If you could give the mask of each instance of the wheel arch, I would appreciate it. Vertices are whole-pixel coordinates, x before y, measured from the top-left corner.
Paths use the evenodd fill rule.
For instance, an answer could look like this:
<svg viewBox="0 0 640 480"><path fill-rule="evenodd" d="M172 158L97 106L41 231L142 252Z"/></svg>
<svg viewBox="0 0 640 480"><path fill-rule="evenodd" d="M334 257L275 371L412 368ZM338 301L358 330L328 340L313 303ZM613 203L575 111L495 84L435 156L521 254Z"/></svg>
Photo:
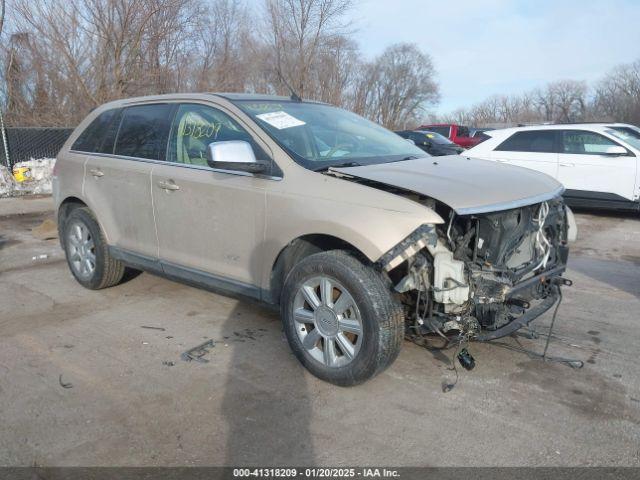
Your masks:
<svg viewBox="0 0 640 480"><path fill-rule="evenodd" d="M288 275L292 268L299 262L310 255L321 252L333 250L344 250L351 253L362 262L366 264L371 262L362 251L352 244L340 238L327 234L317 234L308 234L297 237L280 250L272 266L270 275L269 290L266 300L270 303L279 304L283 286Z"/></svg>
<svg viewBox="0 0 640 480"><path fill-rule="evenodd" d="M57 210L57 225L59 237L59 240L63 248L62 242L65 222L72 210L78 208L87 207L87 205L84 201L79 198L74 196L71 196L64 199L60 204Z"/></svg>

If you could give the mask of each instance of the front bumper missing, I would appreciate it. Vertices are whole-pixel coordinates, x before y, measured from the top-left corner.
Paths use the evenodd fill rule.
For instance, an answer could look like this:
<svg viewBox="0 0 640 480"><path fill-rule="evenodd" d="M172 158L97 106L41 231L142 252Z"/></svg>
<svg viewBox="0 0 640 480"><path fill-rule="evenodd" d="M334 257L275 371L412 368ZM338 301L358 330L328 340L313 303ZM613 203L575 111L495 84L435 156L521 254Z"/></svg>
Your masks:
<svg viewBox="0 0 640 480"><path fill-rule="evenodd" d="M507 336L526 326L551 308L558 300L560 296L560 287L558 283L571 284L557 276L563 282L555 282L550 285L549 295L536 305L527 310L524 314L499 329L492 331L486 331L475 336L474 340L484 342L493 340Z"/></svg>

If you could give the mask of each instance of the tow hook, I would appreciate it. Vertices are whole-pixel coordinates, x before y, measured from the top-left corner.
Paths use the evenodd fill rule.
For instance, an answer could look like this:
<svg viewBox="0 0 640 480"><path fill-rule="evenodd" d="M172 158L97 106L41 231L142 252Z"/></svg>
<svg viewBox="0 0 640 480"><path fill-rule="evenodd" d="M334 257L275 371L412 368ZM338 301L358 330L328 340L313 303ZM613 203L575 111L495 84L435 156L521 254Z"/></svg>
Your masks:
<svg viewBox="0 0 640 480"><path fill-rule="evenodd" d="M569 279L561 277L555 277L551 279L551 282L557 285L561 285L569 287L573 285L573 281Z"/></svg>

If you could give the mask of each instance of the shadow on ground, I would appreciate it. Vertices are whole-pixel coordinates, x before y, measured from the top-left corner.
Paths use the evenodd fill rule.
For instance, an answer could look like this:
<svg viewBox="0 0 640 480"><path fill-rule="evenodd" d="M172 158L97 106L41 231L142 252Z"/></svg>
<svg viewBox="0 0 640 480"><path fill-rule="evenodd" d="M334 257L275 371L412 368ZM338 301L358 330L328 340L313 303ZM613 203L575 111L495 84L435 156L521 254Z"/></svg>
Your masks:
<svg viewBox="0 0 640 480"><path fill-rule="evenodd" d="M624 261L602 260L584 256L577 256L570 259L569 265L570 269L574 270L595 280L606 284L615 289L620 290L640 298L640 262L632 261ZM616 275L611 275L612 263L615 264Z"/></svg>
<svg viewBox="0 0 640 480"><path fill-rule="evenodd" d="M273 353L276 357L285 358L284 370L281 362L276 361L272 364L264 364L264 343L259 342L263 329L258 326L264 323L265 318L279 322L278 313L253 303L238 303L231 313L223 329L225 340L233 350L227 378L221 412L228 424L228 433L225 462L226 466L265 466L265 458L272 465L315 465L315 458L310 428L312 411L311 398L303 370L292 355L287 344L283 341L275 347L281 350ZM261 321L256 323L243 317L255 317ZM286 362L286 356L292 357ZM279 388L272 388L275 383Z"/></svg>

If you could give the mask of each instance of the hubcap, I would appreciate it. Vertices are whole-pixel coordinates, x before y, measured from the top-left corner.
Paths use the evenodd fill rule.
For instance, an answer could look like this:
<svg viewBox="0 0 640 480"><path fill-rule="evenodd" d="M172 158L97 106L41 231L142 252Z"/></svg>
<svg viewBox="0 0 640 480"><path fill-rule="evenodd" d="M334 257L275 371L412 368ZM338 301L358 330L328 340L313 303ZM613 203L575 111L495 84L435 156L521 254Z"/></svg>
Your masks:
<svg viewBox="0 0 640 480"><path fill-rule="evenodd" d="M318 276L304 282L297 293L294 300L293 311L297 335L306 351L316 360L330 367L341 367L351 362L357 355L361 347L363 334L363 325L359 310L350 293L337 281L325 276Z"/></svg>
<svg viewBox="0 0 640 480"><path fill-rule="evenodd" d="M95 270L96 263L95 248L94 242L90 232L86 225L80 221L76 221L69 226L67 238L68 252L70 264L75 273L82 278L87 279L91 278Z"/></svg>

